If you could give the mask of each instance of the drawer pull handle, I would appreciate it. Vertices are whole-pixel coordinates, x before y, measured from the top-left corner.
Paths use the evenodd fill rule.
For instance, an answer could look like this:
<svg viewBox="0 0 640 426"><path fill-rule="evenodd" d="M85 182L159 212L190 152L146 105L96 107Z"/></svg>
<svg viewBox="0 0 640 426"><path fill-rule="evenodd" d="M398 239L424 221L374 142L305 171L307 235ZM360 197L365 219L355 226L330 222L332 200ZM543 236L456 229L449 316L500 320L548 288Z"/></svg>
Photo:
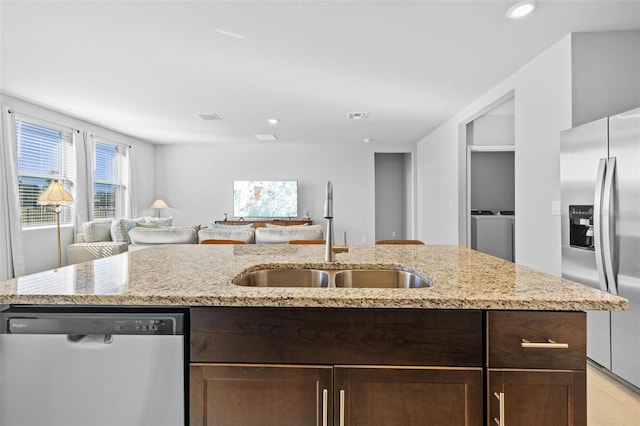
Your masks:
<svg viewBox="0 0 640 426"><path fill-rule="evenodd" d="M493 419L495 423L499 426L505 426L504 419L505 404L504 403L504 394L503 392L497 393L499 392L494 392L494 396L499 400L499 417Z"/></svg>
<svg viewBox="0 0 640 426"><path fill-rule="evenodd" d="M345 413L345 390L341 389L339 392L340 407L339 408L339 426L344 426L345 424L344 420L345 421L344 417Z"/></svg>
<svg viewBox="0 0 640 426"><path fill-rule="evenodd" d="M531 342L523 338L521 344L521 348L532 348L555 349L568 349L569 347L568 343L559 343L555 341L550 339L546 342Z"/></svg>
<svg viewBox="0 0 640 426"><path fill-rule="evenodd" d="M328 389L323 389L322 398L322 426L328 426Z"/></svg>

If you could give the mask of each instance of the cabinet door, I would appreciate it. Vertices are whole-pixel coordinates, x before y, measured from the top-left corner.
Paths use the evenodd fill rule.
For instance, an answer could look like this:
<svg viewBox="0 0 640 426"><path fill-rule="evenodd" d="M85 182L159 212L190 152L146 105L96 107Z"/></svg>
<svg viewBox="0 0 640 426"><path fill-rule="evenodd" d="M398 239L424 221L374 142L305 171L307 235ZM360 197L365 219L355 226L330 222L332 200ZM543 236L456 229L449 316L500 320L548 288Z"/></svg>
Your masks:
<svg viewBox="0 0 640 426"><path fill-rule="evenodd" d="M190 369L190 425L241 426L279 426L326 425L331 421L332 405L331 389L332 381L332 368L320 366L286 366L198 364L191 364Z"/></svg>
<svg viewBox="0 0 640 426"><path fill-rule="evenodd" d="M419 426L478 425L482 424L483 411L482 370L478 368L466 369L394 367L341 367L335 367L334 406L334 425L339 426L399 426Z"/></svg>
<svg viewBox="0 0 640 426"><path fill-rule="evenodd" d="M586 373L582 371L520 370L489 370L488 377L488 425L531 426L565 426L569 425L586 426Z"/></svg>

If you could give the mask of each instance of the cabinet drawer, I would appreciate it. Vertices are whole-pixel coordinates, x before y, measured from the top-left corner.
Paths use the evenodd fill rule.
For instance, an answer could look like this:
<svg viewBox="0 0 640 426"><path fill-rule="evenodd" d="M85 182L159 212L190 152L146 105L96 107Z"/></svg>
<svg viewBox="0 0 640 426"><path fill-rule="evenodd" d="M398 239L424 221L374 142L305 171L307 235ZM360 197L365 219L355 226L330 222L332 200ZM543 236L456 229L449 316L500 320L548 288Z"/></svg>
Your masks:
<svg viewBox="0 0 640 426"><path fill-rule="evenodd" d="M467 311L388 309L291 308L210 307L212 308L191 308L191 362L223 362L294 364L349 364L463 366L482 366L483 324L481 311Z"/></svg>
<svg viewBox="0 0 640 426"><path fill-rule="evenodd" d="M534 311L530 312L516 311L488 311L487 316L487 342L488 366L492 368L526 368L586 370L586 314L582 312L550 312Z"/></svg>

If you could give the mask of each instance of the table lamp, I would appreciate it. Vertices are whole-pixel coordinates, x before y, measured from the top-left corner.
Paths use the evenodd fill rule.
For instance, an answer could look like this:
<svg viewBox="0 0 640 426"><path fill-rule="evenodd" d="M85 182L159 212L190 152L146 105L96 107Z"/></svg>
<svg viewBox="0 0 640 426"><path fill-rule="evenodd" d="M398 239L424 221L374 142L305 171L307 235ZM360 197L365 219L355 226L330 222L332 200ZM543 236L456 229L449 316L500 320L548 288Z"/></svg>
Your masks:
<svg viewBox="0 0 640 426"><path fill-rule="evenodd" d="M161 199L156 199L150 207L150 208L157 209L158 218L159 216L160 218L160 209L169 208L169 207L166 202Z"/></svg>
<svg viewBox="0 0 640 426"><path fill-rule="evenodd" d="M62 266L61 248L60 219L61 205L69 205L73 204L74 200L73 196L68 192L58 180L54 180L46 190L38 197L37 204L40 205L53 205L56 214L57 232L57 243L58 267Z"/></svg>

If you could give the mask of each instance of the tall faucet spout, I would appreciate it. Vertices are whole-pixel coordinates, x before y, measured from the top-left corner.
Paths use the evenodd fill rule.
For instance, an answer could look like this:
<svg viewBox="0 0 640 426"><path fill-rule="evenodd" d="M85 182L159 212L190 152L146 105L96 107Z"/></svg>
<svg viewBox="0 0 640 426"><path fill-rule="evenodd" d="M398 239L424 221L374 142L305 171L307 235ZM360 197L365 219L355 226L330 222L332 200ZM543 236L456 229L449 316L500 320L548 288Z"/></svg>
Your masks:
<svg viewBox="0 0 640 426"><path fill-rule="evenodd" d="M331 181L328 181L327 184L325 201L324 208L324 219L333 219L333 185Z"/></svg>
<svg viewBox="0 0 640 426"><path fill-rule="evenodd" d="M334 241L333 236L334 236L333 229L333 186L331 181L327 181L326 195L324 209L324 217L327 221L326 235L325 252L324 260L327 262L332 262L336 260L335 254L333 250Z"/></svg>
<svg viewBox="0 0 640 426"><path fill-rule="evenodd" d="M327 219L326 238L324 262L334 262L336 259L336 255L333 249L334 244L333 235L333 219Z"/></svg>
<svg viewBox="0 0 640 426"><path fill-rule="evenodd" d="M324 258L325 262L332 262L336 260L336 252L344 253L349 251L346 245L346 232L345 235L345 246L338 246L334 245L333 216L333 185L329 180L327 183L327 190L324 209L324 218L327 219L326 243L325 248L325 256Z"/></svg>

